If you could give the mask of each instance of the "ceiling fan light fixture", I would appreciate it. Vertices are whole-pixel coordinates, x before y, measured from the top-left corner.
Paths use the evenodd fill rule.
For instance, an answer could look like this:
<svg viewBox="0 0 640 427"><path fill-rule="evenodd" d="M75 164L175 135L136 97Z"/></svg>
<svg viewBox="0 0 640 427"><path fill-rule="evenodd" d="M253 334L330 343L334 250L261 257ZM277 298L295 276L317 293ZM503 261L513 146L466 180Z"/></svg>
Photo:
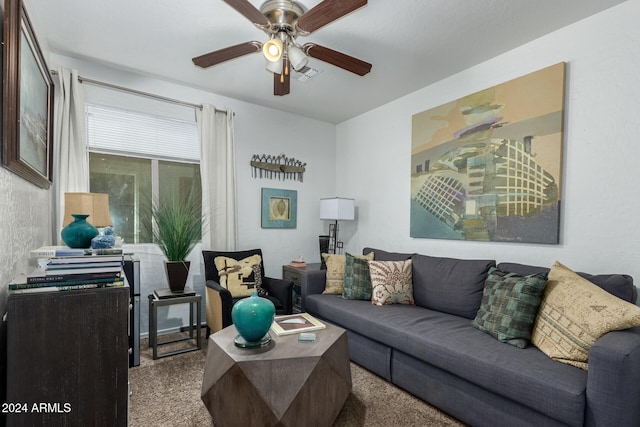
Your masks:
<svg viewBox="0 0 640 427"><path fill-rule="evenodd" d="M266 70L273 73L278 74L282 74L283 70L283 61L279 60L277 61L266 61Z"/></svg>
<svg viewBox="0 0 640 427"><path fill-rule="evenodd" d="M308 62L309 58L303 51L301 48L291 43L288 46L288 57L290 61L291 65L296 71L300 70L305 67Z"/></svg>
<svg viewBox="0 0 640 427"><path fill-rule="evenodd" d="M283 45L281 41L277 38L273 38L268 41L264 43L262 48L263 54L268 61L275 62L280 60L283 54Z"/></svg>

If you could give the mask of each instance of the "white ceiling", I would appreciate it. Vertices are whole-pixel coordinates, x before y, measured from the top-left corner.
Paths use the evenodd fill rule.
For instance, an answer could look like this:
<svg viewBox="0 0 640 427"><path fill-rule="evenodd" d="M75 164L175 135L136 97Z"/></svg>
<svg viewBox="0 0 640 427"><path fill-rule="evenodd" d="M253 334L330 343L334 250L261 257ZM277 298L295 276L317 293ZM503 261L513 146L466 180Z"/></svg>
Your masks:
<svg viewBox="0 0 640 427"><path fill-rule="evenodd" d="M537 38L622 2L615 0L373 0L366 6L298 40L304 43L310 41L348 54L374 64L371 73L361 77L312 58L308 65L321 71L315 78L303 83L292 78L290 94L282 97L273 96L273 76L264 69L265 61L261 54L251 54L204 70L193 65L191 58L208 52L251 40L266 41L266 35L245 18L221 0L24 0L37 34L53 53L95 61L200 88L222 95L334 123L349 119ZM309 9L321 0L300 0ZM250 0L258 9L264 0Z"/></svg>

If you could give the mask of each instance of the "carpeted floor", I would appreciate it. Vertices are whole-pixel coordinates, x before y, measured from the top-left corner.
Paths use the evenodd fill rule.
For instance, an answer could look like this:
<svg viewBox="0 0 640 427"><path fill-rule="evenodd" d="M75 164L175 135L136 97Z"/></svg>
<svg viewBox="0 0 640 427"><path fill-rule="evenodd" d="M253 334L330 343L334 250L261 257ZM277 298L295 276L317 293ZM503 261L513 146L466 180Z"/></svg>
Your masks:
<svg viewBox="0 0 640 427"><path fill-rule="evenodd" d="M169 427L184 426L213 426L212 420L200 397L201 388L207 341L203 339L204 349L153 361L146 339L141 342L141 365L128 370L131 390L130 415L130 427L165 426ZM394 386L358 365L351 363L353 389L334 425L338 427L385 427L393 425L398 427L413 426L463 426L463 424L420 400ZM160 348L162 353L180 344L171 344Z"/></svg>

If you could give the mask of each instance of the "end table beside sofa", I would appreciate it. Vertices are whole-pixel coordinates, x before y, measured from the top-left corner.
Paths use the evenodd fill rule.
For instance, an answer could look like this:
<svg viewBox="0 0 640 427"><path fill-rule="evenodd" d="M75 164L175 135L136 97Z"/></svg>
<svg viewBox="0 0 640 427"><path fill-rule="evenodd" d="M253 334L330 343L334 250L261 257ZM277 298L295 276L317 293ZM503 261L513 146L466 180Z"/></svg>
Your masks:
<svg viewBox="0 0 640 427"><path fill-rule="evenodd" d="M472 326L472 321L481 302L469 301L477 297L466 294L469 285L482 287L488 270L497 263L491 260L464 260L388 252L365 247L363 255L373 251L376 259L393 261L412 259L413 283L416 305L395 304L378 307L369 301L344 299L337 295L321 294L325 288L325 277L321 274L312 274L302 290L304 308L313 316L347 329L350 357L355 362L464 422L476 426L640 426L640 327L607 333L590 348L588 371L553 360L533 345L521 349L504 343ZM635 302L637 295L632 279L627 275L588 276L593 282L626 301ZM549 271L545 268L516 264L503 263L496 265L499 269L525 275ZM443 285L440 289L431 289L433 280Z"/></svg>

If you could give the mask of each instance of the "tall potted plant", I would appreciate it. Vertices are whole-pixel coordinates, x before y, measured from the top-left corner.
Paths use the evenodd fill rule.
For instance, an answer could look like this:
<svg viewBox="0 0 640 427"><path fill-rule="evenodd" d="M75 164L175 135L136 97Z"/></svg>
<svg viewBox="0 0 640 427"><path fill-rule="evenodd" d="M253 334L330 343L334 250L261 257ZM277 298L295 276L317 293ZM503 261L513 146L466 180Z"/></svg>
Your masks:
<svg viewBox="0 0 640 427"><path fill-rule="evenodd" d="M161 196L157 203L152 203L150 215L144 215L141 222L145 230L153 236L154 243L158 244L166 258L165 267L169 286L172 292L183 292L188 275L190 264L186 259L189 254L201 237L202 227L204 223L200 204L192 191L183 198L175 194L167 196Z"/></svg>

